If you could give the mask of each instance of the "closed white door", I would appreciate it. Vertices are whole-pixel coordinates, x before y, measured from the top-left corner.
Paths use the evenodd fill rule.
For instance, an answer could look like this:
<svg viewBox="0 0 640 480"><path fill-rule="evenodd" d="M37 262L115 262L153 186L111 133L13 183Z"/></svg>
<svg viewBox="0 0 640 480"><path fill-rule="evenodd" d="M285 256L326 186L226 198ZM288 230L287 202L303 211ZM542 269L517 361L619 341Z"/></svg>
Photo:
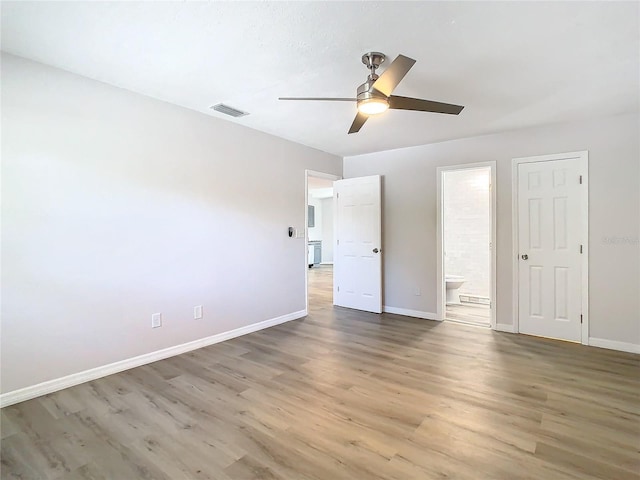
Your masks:
<svg viewBox="0 0 640 480"><path fill-rule="evenodd" d="M378 313L382 312L381 202L380 175L370 176L334 181L334 187L336 206L336 249L334 255L334 304L341 306Z"/></svg>
<svg viewBox="0 0 640 480"><path fill-rule="evenodd" d="M581 259L582 244L581 169L581 159L568 159L518 164L518 183L519 293L519 332L527 334L581 342L581 294L582 290Z"/></svg>

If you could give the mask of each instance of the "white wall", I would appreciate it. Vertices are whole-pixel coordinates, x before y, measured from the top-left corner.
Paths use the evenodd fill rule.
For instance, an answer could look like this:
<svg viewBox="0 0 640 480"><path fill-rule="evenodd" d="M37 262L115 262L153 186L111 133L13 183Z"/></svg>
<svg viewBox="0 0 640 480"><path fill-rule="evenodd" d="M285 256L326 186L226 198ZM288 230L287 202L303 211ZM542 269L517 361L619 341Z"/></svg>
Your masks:
<svg viewBox="0 0 640 480"><path fill-rule="evenodd" d="M302 238L288 238L287 226L304 227L305 168L341 175L342 159L231 123L18 58L2 55L2 393L305 309L305 261L307 248ZM165 325L151 330L150 315L162 311ZM194 305L204 305L205 319L193 320Z"/></svg>
<svg viewBox="0 0 640 480"><path fill-rule="evenodd" d="M583 150L589 150L590 173L589 211L590 231L590 337L640 345L640 148L638 138L640 127L639 117L636 113L578 123L561 124L345 158L344 163L344 178L376 174L384 175L384 277L385 305L431 313L436 312L436 170L438 166L497 160L497 323L505 325L512 325L511 158ZM423 292L420 297L414 294L417 287Z"/></svg>
<svg viewBox="0 0 640 480"><path fill-rule="evenodd" d="M444 172L443 187L443 207L444 267L445 275L453 275L464 276L465 280L459 293L488 298L490 297L490 241L491 233L490 210L490 168L486 167L479 169L469 169L449 171Z"/></svg>
<svg viewBox="0 0 640 480"><path fill-rule="evenodd" d="M322 199L321 203L322 205L323 228L322 239L322 263L333 263L334 224L334 210L333 197Z"/></svg>

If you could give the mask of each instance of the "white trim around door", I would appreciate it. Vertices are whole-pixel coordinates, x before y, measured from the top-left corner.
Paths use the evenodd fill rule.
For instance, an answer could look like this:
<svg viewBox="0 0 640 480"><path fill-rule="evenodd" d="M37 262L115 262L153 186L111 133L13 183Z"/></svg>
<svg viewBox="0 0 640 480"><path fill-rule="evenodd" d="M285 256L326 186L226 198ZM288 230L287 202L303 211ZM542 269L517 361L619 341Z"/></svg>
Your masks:
<svg viewBox="0 0 640 480"><path fill-rule="evenodd" d="M490 294L491 298L490 321L490 327L495 330L497 328L496 321L497 290L496 285L496 269L497 265L496 258L497 247L496 238L496 161L491 161L438 167L437 172L437 303L436 320L444 321L446 301L445 297L446 291L445 287L444 256L443 207L443 189L444 171L471 170L481 168L490 168L491 183L490 188L490 220L491 224L490 239L491 244L490 267Z"/></svg>
<svg viewBox="0 0 640 480"><path fill-rule="evenodd" d="M580 181L583 186L581 190L581 234L582 244L581 267L581 302L582 316L581 343L589 346L589 300L588 295L589 291L588 284L589 253L588 234L588 194L589 188L588 165L588 151L579 151L566 153L517 158L512 159L512 247L513 323L513 332L519 333L519 264L519 238L518 228L519 224L518 207L518 166L523 163L541 162L561 160L579 159L581 167Z"/></svg>

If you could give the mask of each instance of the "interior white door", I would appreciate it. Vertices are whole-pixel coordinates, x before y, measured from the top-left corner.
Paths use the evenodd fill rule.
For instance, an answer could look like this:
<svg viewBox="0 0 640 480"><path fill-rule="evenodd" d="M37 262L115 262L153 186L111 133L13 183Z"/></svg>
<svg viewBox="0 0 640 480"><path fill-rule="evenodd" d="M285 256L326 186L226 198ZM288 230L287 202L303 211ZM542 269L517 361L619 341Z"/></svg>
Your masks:
<svg viewBox="0 0 640 480"><path fill-rule="evenodd" d="M381 181L379 175L339 180L334 183L334 189L336 205L336 248L334 258L334 304L346 307L378 313L382 313L382 269L381 220Z"/></svg>
<svg viewBox="0 0 640 480"><path fill-rule="evenodd" d="M581 259L582 241L580 176L581 163L578 158L546 161L518 164L518 189L519 289L519 331L523 333L572 341L581 341Z"/></svg>

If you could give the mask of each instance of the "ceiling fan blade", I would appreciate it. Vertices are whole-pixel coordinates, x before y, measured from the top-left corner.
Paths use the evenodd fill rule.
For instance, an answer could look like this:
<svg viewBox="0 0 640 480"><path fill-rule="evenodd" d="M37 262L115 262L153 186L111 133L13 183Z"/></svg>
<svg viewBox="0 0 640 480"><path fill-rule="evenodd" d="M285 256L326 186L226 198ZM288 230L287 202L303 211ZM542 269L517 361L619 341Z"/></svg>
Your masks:
<svg viewBox="0 0 640 480"><path fill-rule="evenodd" d="M378 91L386 96L390 96L393 91L416 62L417 61L403 55L399 55L380 76L373 84L372 88Z"/></svg>
<svg viewBox="0 0 640 480"><path fill-rule="evenodd" d="M362 127L367 120L368 116L358 112L352 124L348 133L350 134L355 133L357 133Z"/></svg>
<svg viewBox="0 0 640 480"><path fill-rule="evenodd" d="M358 100L355 98L334 98L312 97L279 97L279 100L292 100L315 101L342 101L355 102Z"/></svg>
<svg viewBox="0 0 640 480"><path fill-rule="evenodd" d="M464 108L464 106L455 105L427 100L398 96L390 96L388 99L390 109L410 110L419 111L458 115Z"/></svg>

